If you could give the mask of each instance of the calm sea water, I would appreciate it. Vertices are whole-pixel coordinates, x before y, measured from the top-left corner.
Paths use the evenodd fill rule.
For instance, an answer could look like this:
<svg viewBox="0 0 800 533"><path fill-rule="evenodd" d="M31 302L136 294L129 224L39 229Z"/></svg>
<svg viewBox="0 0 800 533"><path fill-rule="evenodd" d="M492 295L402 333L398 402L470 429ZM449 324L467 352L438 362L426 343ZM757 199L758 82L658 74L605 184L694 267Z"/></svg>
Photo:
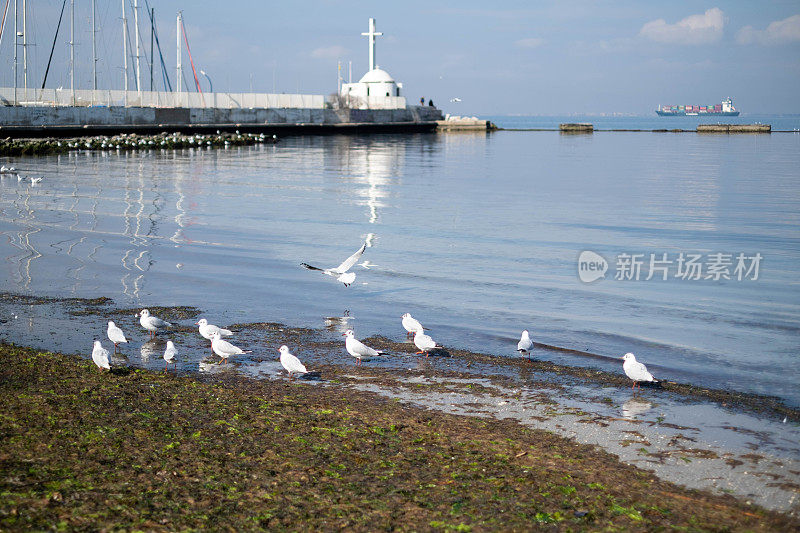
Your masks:
<svg viewBox="0 0 800 533"><path fill-rule="evenodd" d="M520 330L529 329L535 341L588 353L584 355L554 350L537 350L536 357L621 371L619 356L631 350L659 377L779 396L800 405L800 169L800 134L716 135L637 133L596 133L592 135L503 131L488 135L450 134L290 137L273 146L223 150L147 151L126 154L77 152L62 156L13 160L24 175L45 176L37 186L6 175L0 188L0 287L5 291L54 296L111 296L120 306L197 305L214 324L267 320L320 328L326 317L349 314L358 336L404 337L399 316L410 311L445 345L514 357ZM727 279L681 279L673 262L666 275L647 279L650 255L675 261L680 254L699 254L706 268L710 254L762 256L758 271L738 281L730 264ZM335 267L367 239L369 268L356 267L357 281L348 289L329 277L300 268L299 262ZM578 277L578 256L589 249L609 262L605 279L585 284ZM614 280L622 254L642 254L640 279Z"/></svg>
<svg viewBox="0 0 800 533"><path fill-rule="evenodd" d="M800 131L800 115L795 114L775 115L742 114L738 117L718 116L701 117L696 116L661 117L654 113L646 116L584 116L580 115L548 116L487 116L482 118L490 120L501 127L512 129L527 129L558 128L560 123L581 122L588 122L593 124L595 128L600 130L619 129L643 129L647 130L664 129L679 129L692 130L696 129L698 124L716 124L720 123L731 124L770 124L773 131Z"/></svg>

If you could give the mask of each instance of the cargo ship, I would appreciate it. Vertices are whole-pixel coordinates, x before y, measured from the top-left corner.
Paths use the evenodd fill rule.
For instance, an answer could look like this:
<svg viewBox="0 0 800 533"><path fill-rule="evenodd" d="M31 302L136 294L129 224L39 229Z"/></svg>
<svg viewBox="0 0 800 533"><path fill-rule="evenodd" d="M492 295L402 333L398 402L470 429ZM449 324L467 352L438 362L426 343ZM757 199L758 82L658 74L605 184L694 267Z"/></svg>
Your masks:
<svg viewBox="0 0 800 533"><path fill-rule="evenodd" d="M733 107L731 98L727 98L720 104L706 106L692 105L680 105L660 106L655 112L660 116L737 116L741 113Z"/></svg>

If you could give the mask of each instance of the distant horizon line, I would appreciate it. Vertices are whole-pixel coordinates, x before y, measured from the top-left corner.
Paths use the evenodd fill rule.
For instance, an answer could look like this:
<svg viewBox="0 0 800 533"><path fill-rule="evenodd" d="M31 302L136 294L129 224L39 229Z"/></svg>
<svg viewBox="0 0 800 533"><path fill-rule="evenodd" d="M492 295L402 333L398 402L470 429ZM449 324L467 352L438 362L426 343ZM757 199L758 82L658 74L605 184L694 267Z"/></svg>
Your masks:
<svg viewBox="0 0 800 533"><path fill-rule="evenodd" d="M689 118L688 119L704 118L693 115L674 117L659 117L653 110L652 114L639 114L612 112L562 113L536 114L519 113L509 114L487 113L459 113L449 112L450 115L497 117L585 117L610 118L667 118L665 122L671 119ZM791 113L749 113L741 112L740 117L750 116L769 117L800 117L800 111ZM708 115L708 117L717 117L720 115Z"/></svg>

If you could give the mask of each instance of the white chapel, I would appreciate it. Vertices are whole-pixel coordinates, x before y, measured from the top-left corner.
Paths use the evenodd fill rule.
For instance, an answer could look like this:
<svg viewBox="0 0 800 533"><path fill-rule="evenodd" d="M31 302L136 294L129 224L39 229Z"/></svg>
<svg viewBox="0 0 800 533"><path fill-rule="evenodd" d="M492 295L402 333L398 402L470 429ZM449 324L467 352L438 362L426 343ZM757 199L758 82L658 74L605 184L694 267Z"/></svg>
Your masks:
<svg viewBox="0 0 800 533"><path fill-rule="evenodd" d="M370 69L358 82L342 84L340 95L348 104L350 108L367 109L397 109L406 107L406 99L401 95L402 83L395 81L389 73L382 69L377 67L375 61L375 37L384 35L375 31L375 18L369 18L369 31L361 35L369 37L369 63Z"/></svg>

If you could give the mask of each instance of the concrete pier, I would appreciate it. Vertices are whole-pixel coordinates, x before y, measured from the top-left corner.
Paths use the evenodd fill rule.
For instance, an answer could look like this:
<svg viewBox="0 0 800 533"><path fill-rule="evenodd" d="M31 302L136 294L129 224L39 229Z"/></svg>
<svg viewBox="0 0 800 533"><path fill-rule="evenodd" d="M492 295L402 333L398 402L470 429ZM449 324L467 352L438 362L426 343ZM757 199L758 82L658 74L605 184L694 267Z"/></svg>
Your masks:
<svg viewBox="0 0 800 533"><path fill-rule="evenodd" d="M559 125L559 129L561 132L572 133L589 133L593 132L593 124L589 123L563 123Z"/></svg>
<svg viewBox="0 0 800 533"><path fill-rule="evenodd" d="M209 133L219 130L275 134L300 133L320 133L378 131L433 131L442 117L441 110L427 106L410 106L399 109L266 108L173 108L151 107L72 107L0 106L0 137L56 136L85 136L122 133L153 134L167 130L189 133Z"/></svg>
<svg viewBox="0 0 800 533"><path fill-rule="evenodd" d="M437 120L437 131L490 131L498 128L488 120L482 120L475 117L467 117L446 115L445 120Z"/></svg>
<svg viewBox="0 0 800 533"><path fill-rule="evenodd" d="M697 126L696 132L700 133L771 133L771 125L767 124L702 124Z"/></svg>

